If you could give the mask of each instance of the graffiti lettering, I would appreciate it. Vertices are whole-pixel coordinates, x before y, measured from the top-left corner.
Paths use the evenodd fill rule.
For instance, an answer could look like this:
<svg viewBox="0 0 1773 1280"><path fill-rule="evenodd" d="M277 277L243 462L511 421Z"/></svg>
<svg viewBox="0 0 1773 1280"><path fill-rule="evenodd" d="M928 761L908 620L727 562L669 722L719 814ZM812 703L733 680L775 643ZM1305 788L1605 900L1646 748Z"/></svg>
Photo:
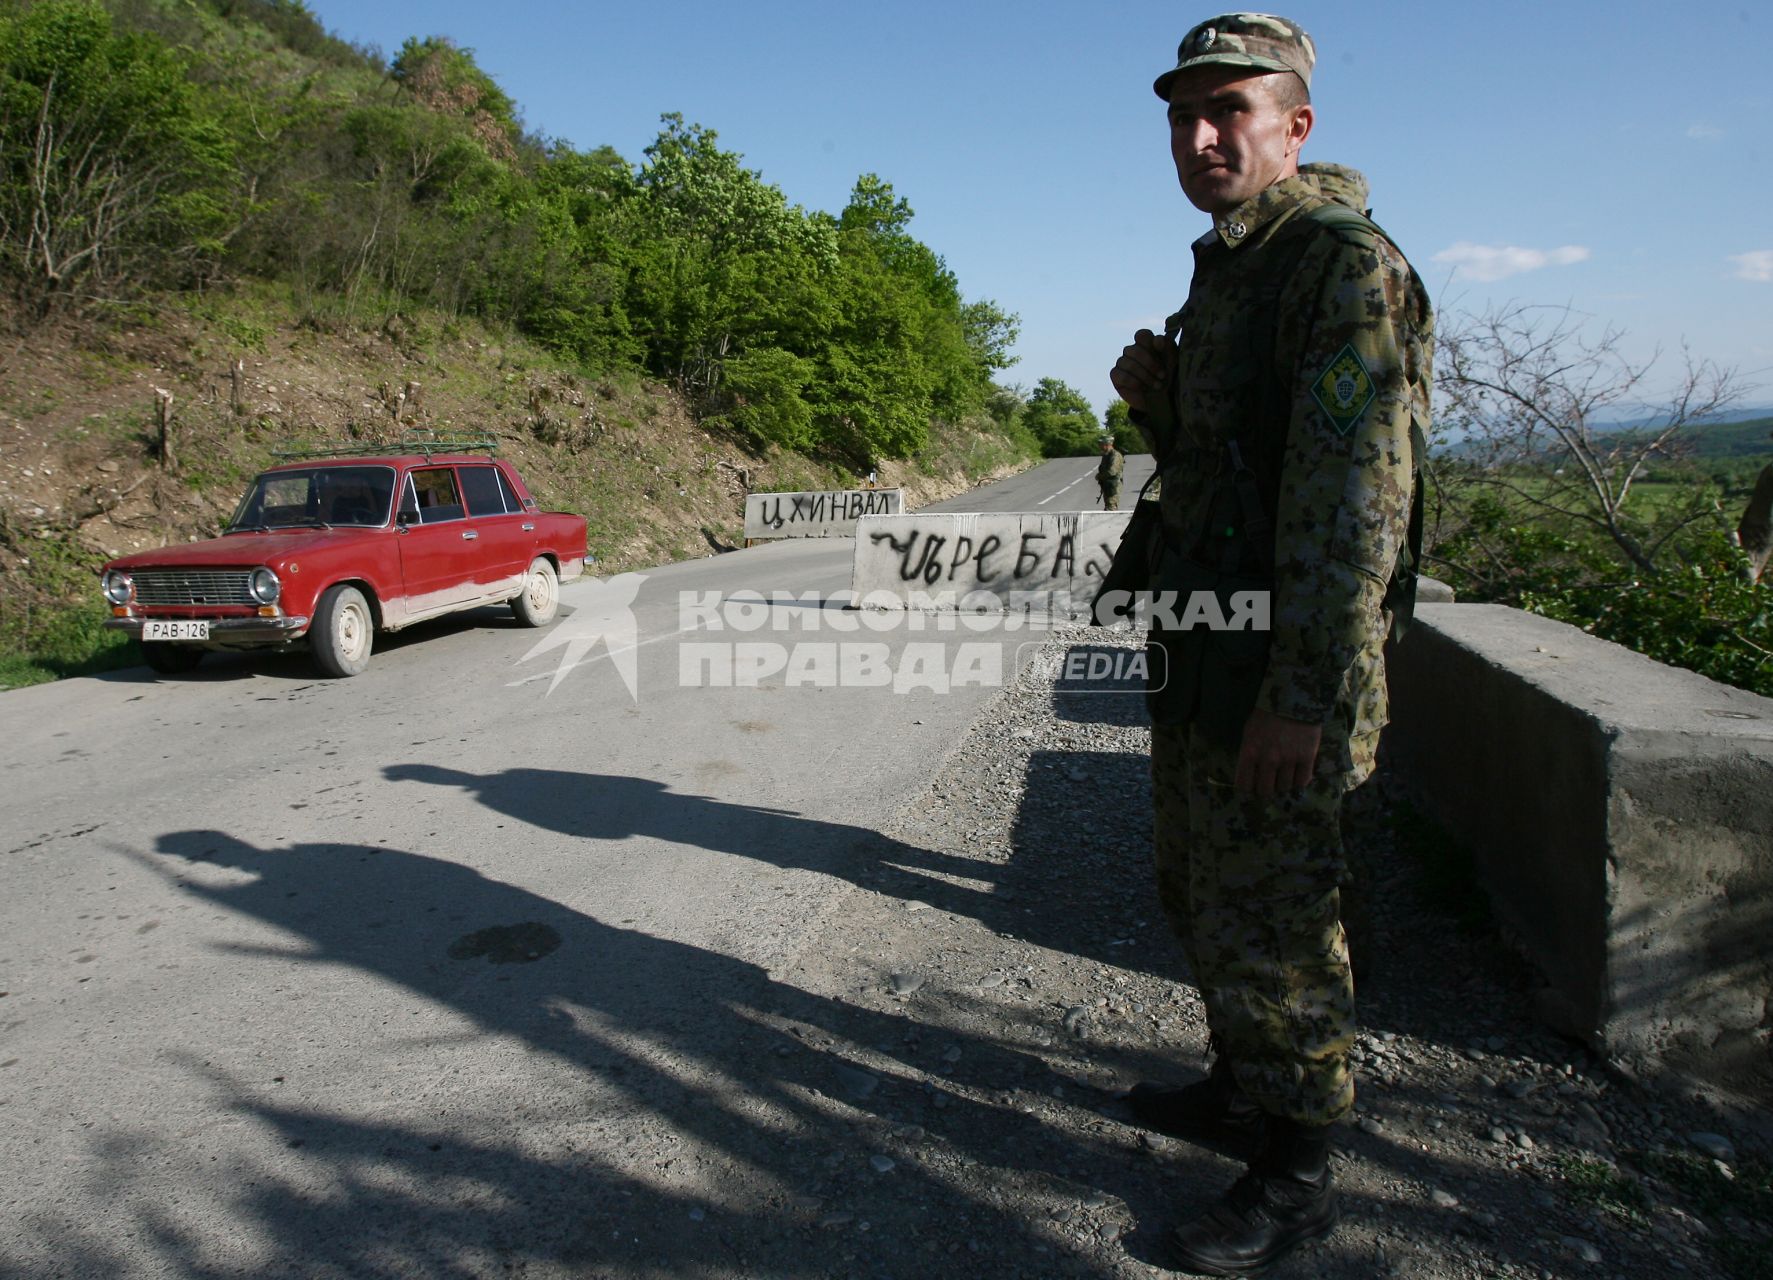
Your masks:
<svg viewBox="0 0 1773 1280"><path fill-rule="evenodd" d="M990 583L1003 576L988 565L991 558L1003 548L1003 540L994 533L976 541L969 535L914 529L901 537L887 531L874 531L867 536L876 545L886 544L898 558L898 578L905 583L920 582L924 585ZM1051 541L1046 533L1023 532L1010 578L1019 585L1063 579L1078 575L1101 577L1113 555L1113 546L1099 542L1079 568L1075 535L1061 533L1050 550L1040 544Z"/></svg>
<svg viewBox="0 0 1773 1280"><path fill-rule="evenodd" d="M859 527L852 585L858 593L885 590L903 600L907 609L929 606L910 602L919 593L927 593L938 608L958 608L962 599L983 598L1005 613L1028 607L1058 613L1083 612L1112 559L1128 517L1125 513L980 513L938 513L864 518Z"/></svg>

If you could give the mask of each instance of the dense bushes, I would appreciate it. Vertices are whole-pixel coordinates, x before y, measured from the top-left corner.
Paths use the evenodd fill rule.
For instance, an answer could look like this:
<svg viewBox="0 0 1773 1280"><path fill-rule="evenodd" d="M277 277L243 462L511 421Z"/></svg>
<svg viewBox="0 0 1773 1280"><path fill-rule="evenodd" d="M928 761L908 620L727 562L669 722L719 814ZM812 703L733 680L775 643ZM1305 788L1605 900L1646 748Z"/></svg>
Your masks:
<svg viewBox="0 0 1773 1280"><path fill-rule="evenodd" d="M155 37L116 31L106 11L88 4L47 3L0 15L0 266L29 314L40 315L61 298L127 295L143 288L186 283L216 260L239 213L238 194L228 185L234 150L214 102L186 78L180 58Z"/></svg>
<svg viewBox="0 0 1773 1280"><path fill-rule="evenodd" d="M1506 603L1566 622L1674 666L1690 669L1725 683L1773 697L1773 595L1748 579L1747 558L1731 539L1724 516L1697 522L1665 544L1661 566L1649 573L1637 572L1615 553L1609 541L1578 525L1540 517L1525 518L1489 493L1466 490L1443 463L1443 524L1428 566L1466 601Z"/></svg>

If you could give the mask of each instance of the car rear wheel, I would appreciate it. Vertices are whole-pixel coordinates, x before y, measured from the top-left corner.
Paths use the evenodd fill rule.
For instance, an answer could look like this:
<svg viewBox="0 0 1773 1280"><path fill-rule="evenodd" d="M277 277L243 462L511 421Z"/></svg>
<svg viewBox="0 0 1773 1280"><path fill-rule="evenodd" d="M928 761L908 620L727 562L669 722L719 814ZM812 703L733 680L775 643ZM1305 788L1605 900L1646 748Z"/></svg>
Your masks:
<svg viewBox="0 0 1773 1280"><path fill-rule="evenodd" d="M144 641L141 646L146 664L154 671L160 674L180 674L196 668L203 659L204 650L193 646L160 641Z"/></svg>
<svg viewBox="0 0 1773 1280"><path fill-rule="evenodd" d="M310 645L316 663L325 674L336 677L354 676L366 668L373 648L374 618L364 595L357 588L341 584L331 588L320 598L309 632Z"/></svg>
<svg viewBox="0 0 1773 1280"><path fill-rule="evenodd" d="M557 573L551 561L544 557L538 557L532 563L525 578L522 592L511 601L511 607L518 620L528 627L542 627L553 620L559 608L559 582Z"/></svg>

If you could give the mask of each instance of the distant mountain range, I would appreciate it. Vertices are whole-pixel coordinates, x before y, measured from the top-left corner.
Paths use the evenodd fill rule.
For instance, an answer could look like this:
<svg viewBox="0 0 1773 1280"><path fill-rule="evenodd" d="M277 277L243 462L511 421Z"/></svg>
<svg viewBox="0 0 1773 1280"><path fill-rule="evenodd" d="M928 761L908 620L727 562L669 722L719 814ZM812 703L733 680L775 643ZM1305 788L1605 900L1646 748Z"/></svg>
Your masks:
<svg viewBox="0 0 1773 1280"><path fill-rule="evenodd" d="M1773 457L1773 407L1722 414L1716 419L1684 429L1676 436L1691 445L1693 457L1703 459L1738 458L1766 456ZM1604 429L1628 435L1648 424L1622 424Z"/></svg>
<svg viewBox="0 0 1773 1280"><path fill-rule="evenodd" d="M1759 417L1739 418L1733 417L1715 424L1687 429L1694 447L1694 456L1708 459L1773 456L1773 411L1762 410Z"/></svg>
<svg viewBox="0 0 1773 1280"><path fill-rule="evenodd" d="M1681 433L1692 446L1691 456L1700 459L1764 458L1773 459L1773 406L1733 412L1701 425L1687 428ZM1647 426L1660 426L1660 420L1646 418L1637 421L1609 424L1596 428L1598 432L1624 434L1643 430ZM1448 457L1470 457L1474 447L1470 441L1451 441L1443 444L1441 450Z"/></svg>
<svg viewBox="0 0 1773 1280"><path fill-rule="evenodd" d="M1766 419L1773 420L1773 405L1727 411L1707 420L1707 426L1728 424ZM1638 429L1650 425L1659 425L1663 420L1663 416L1655 415L1636 419L1598 425L1596 429L1605 431Z"/></svg>

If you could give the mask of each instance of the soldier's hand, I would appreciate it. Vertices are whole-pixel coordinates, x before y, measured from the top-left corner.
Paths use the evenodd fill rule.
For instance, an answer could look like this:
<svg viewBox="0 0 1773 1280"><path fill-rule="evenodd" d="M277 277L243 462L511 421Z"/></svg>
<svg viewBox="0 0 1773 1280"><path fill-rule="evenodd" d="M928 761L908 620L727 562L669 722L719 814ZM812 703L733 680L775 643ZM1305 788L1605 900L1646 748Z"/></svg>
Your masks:
<svg viewBox="0 0 1773 1280"><path fill-rule="evenodd" d="M1264 798L1278 794L1303 789L1311 779L1321 738L1321 726L1288 718L1256 707L1247 719L1242 737L1234 785L1240 793Z"/></svg>
<svg viewBox="0 0 1773 1280"><path fill-rule="evenodd" d="M1110 371L1111 384L1131 409L1142 411L1146 408L1152 395L1164 386L1176 367L1178 352L1175 342L1142 328L1134 336L1133 342L1124 348L1120 358Z"/></svg>

